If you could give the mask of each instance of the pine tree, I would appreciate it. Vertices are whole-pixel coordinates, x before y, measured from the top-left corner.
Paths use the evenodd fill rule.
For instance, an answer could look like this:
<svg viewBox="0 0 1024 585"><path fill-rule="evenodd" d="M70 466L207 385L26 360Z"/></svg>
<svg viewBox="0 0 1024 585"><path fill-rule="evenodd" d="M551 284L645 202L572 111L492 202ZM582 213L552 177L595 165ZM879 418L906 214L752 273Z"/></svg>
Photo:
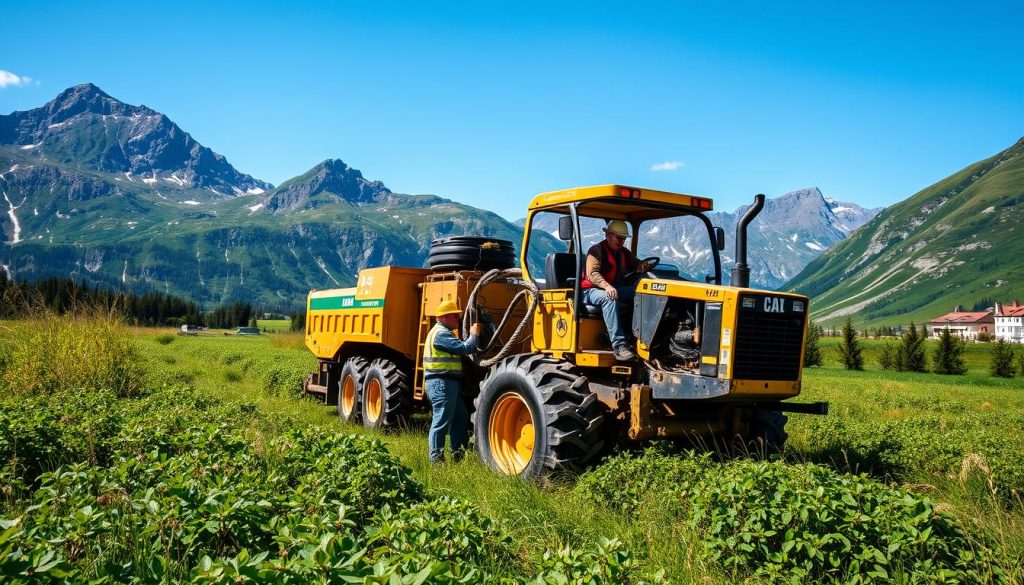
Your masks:
<svg viewBox="0 0 1024 585"><path fill-rule="evenodd" d="M927 356L924 344L925 338L919 334L913 321L908 331L904 332L900 349L900 371L923 372L927 372Z"/></svg>
<svg viewBox="0 0 1024 585"><path fill-rule="evenodd" d="M1004 340L1000 338L993 345L990 366L990 374L996 377L1011 378L1016 375L1017 366L1014 361L1015 353L1011 345Z"/></svg>
<svg viewBox="0 0 1024 585"><path fill-rule="evenodd" d="M290 328L293 332L297 331L301 331L305 328L306 314L303 310L303 312L295 313L291 315L291 324Z"/></svg>
<svg viewBox="0 0 1024 585"><path fill-rule="evenodd" d="M900 370L900 358L901 348L896 344L888 341L882 348L879 357L879 365L885 370Z"/></svg>
<svg viewBox="0 0 1024 585"><path fill-rule="evenodd" d="M841 340L838 348L841 360L847 370L863 370L863 358L860 343L857 339L857 331L853 328L852 319L848 317L843 327Z"/></svg>
<svg viewBox="0 0 1024 585"><path fill-rule="evenodd" d="M812 320L808 326L808 330L807 341L804 354L804 367L821 366L823 362L822 356L819 344L819 340L821 335L821 328Z"/></svg>
<svg viewBox="0 0 1024 585"><path fill-rule="evenodd" d="M949 329L944 329L940 335L939 344L935 350L933 359L935 373L951 375L962 375L966 373L967 369L963 357L965 346L964 342L958 337L953 336Z"/></svg>

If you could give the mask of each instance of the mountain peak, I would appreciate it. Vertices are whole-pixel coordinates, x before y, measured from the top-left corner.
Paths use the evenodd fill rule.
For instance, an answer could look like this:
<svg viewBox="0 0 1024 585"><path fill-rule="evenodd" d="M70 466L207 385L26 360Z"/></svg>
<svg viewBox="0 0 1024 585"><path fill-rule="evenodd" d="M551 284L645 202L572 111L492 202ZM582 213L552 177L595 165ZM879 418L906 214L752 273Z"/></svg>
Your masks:
<svg viewBox="0 0 1024 585"><path fill-rule="evenodd" d="M133 106L115 99L91 82L68 88L41 107L0 116L0 143L21 146L28 154L95 171L118 174L146 175L151 186L160 178L179 187L208 189L221 197L272 188L268 184L238 172L220 155L198 143L166 116L145 106Z"/></svg>
<svg viewBox="0 0 1024 585"><path fill-rule="evenodd" d="M47 121L51 124L59 124L80 114L87 113L102 115L112 115L157 114L145 106L131 106L112 97L90 82L66 89L42 108L47 116Z"/></svg>
<svg viewBox="0 0 1024 585"><path fill-rule="evenodd" d="M380 181L368 181L359 170L351 167L340 159L326 159L302 175L279 186L268 199L267 207L276 211L289 211L309 207L315 207L321 204L311 200L320 193L328 193L351 203L371 203L393 193Z"/></svg>

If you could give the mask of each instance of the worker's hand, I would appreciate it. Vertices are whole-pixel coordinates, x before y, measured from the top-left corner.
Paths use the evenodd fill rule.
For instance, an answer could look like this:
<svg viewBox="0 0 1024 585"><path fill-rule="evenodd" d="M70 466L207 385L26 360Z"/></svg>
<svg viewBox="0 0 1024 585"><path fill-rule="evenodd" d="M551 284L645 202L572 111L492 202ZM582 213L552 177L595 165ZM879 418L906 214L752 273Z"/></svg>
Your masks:
<svg viewBox="0 0 1024 585"><path fill-rule="evenodd" d="M470 336L480 336L482 329L482 327L480 323L473 323L470 328Z"/></svg>
<svg viewBox="0 0 1024 585"><path fill-rule="evenodd" d="M612 300L618 300L618 292L615 287L607 283L603 288L603 289L608 295Z"/></svg>
<svg viewBox="0 0 1024 585"><path fill-rule="evenodd" d="M641 273L645 273L649 271L650 269L650 264L646 262L641 262L637 265L636 272Z"/></svg>

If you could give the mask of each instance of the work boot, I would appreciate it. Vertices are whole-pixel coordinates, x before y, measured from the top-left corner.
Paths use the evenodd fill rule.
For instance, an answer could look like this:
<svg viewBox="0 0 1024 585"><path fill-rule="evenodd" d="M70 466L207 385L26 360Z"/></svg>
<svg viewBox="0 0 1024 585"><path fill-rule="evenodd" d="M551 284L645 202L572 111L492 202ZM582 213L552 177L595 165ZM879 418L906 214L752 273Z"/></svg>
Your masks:
<svg viewBox="0 0 1024 585"><path fill-rule="evenodd" d="M631 361L637 357L634 351L627 346L623 345L614 349L614 356L617 361Z"/></svg>

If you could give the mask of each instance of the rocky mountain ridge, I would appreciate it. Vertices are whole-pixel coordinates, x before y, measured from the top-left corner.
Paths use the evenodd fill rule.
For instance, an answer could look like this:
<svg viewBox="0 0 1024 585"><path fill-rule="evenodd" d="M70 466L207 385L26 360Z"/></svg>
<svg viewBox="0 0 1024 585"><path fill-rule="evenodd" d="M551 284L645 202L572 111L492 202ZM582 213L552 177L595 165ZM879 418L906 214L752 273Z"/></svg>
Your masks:
<svg viewBox="0 0 1024 585"><path fill-rule="evenodd" d="M353 285L360 268L385 264L423 266L432 240L452 235L483 234L519 242L522 230L492 213L432 195L398 194L340 160L331 158L276 188L235 170L223 157L202 146L163 115L146 107L125 105L90 84L70 88L44 107L0 117L0 266L10 277L31 280L51 275L68 276L142 292L150 289L182 295L207 305L239 299L286 307L299 307L310 289ZM554 244L549 235L530 252L541 257Z"/></svg>
<svg viewBox="0 0 1024 585"><path fill-rule="evenodd" d="M29 158L75 166L88 170L121 175L129 182L207 190L219 198L264 192L273 186L234 169L223 156L201 145L163 114L144 106L128 105L110 96L92 84L83 84L67 89L43 107L0 116L0 144L15 147Z"/></svg>

